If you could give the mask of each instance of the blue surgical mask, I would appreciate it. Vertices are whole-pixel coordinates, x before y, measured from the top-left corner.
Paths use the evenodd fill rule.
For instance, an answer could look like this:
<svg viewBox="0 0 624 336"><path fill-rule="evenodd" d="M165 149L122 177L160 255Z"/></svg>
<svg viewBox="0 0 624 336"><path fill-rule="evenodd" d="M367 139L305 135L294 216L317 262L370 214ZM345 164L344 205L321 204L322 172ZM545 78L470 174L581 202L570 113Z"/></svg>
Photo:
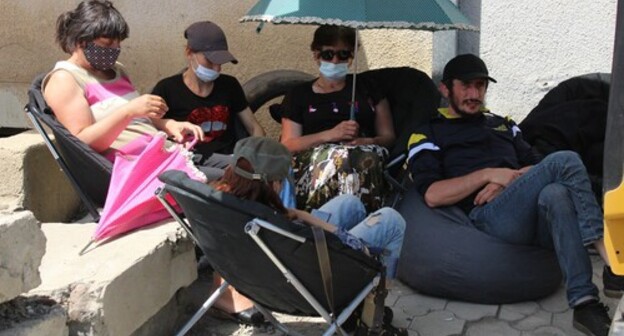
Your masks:
<svg viewBox="0 0 624 336"><path fill-rule="evenodd" d="M195 60L197 64L197 67L193 69L196 75L201 81L206 82L211 82L215 80L219 77L220 73L212 69L203 66L197 62L196 56L195 55Z"/></svg>
<svg viewBox="0 0 624 336"><path fill-rule="evenodd" d="M326 78L332 80L340 80L345 78L348 73L349 69L348 67L348 63L336 63L321 61L319 70L322 75Z"/></svg>

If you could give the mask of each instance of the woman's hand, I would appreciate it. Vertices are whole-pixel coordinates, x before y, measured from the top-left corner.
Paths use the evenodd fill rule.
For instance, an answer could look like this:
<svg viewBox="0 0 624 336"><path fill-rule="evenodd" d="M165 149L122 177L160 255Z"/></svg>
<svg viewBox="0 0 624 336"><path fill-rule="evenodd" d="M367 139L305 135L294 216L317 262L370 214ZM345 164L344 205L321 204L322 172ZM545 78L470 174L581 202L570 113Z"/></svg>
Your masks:
<svg viewBox="0 0 624 336"><path fill-rule="evenodd" d="M357 138L352 141L347 143L349 145L368 145L375 144L375 142L373 138Z"/></svg>
<svg viewBox="0 0 624 336"><path fill-rule="evenodd" d="M176 121L172 119L166 119L162 120L153 120L155 126L163 131L176 142L180 143L184 142L191 136L200 141L203 141L204 137L204 133L200 126L193 124L189 122L182 122Z"/></svg>
<svg viewBox="0 0 624 336"><path fill-rule="evenodd" d="M326 231L331 233L335 232L337 228L332 224L324 221L305 211L297 209L292 208L288 208L286 215L288 219L293 220L299 220L311 226L315 226L321 228Z"/></svg>
<svg viewBox="0 0 624 336"><path fill-rule="evenodd" d="M129 112L129 116L133 118L138 117L147 117L155 119L159 119L163 117L166 112L168 111L168 107L165 102L163 98L159 96L150 94L145 94L133 99L128 103L127 108Z"/></svg>
<svg viewBox="0 0 624 336"><path fill-rule="evenodd" d="M293 208L288 208L287 211L286 217L291 221L295 221L295 220L299 219L298 212L301 211Z"/></svg>
<svg viewBox="0 0 624 336"><path fill-rule="evenodd" d="M359 131L359 125L356 121L352 120L347 120L340 123L330 130L329 134L330 136L329 142L351 141L357 138Z"/></svg>

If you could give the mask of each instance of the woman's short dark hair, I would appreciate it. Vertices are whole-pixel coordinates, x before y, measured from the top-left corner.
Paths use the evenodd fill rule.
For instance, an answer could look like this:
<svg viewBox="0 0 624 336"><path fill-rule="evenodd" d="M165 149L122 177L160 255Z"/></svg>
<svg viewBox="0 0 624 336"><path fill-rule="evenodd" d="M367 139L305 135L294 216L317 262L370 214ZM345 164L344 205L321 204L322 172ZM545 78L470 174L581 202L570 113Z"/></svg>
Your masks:
<svg viewBox="0 0 624 336"><path fill-rule="evenodd" d="M69 11L62 14L58 17L56 25L56 40L64 52L71 54L78 45L85 42L89 42L101 37L116 39L121 41L127 38L129 34L129 28L126 22L118 10L113 6L112 2L105 0L84 0L73 11Z"/></svg>
<svg viewBox="0 0 624 336"><path fill-rule="evenodd" d="M349 27L345 27L332 25L323 25L316 29L311 46L311 51L321 51L323 46L331 46L341 42L348 46L350 50L354 50L356 39L355 29Z"/></svg>

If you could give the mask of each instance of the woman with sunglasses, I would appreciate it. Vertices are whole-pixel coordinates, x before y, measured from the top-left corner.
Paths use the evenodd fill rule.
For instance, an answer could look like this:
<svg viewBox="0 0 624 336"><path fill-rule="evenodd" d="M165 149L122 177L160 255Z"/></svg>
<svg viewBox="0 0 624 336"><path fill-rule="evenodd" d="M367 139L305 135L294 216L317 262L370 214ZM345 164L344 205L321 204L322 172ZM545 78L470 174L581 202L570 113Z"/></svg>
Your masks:
<svg viewBox="0 0 624 336"><path fill-rule="evenodd" d="M316 29L311 46L314 61L319 65L320 76L312 81L293 88L286 96L283 103L282 128L282 142L295 156L295 170L297 207L308 209L317 208L338 194L350 193L360 197L369 211L380 208L383 195L383 160L388 156L386 148L393 144L395 137L389 104L373 83L358 79L354 106L355 118L350 121L353 78L348 73L354 57L353 50L357 43L354 28L324 25Z"/></svg>

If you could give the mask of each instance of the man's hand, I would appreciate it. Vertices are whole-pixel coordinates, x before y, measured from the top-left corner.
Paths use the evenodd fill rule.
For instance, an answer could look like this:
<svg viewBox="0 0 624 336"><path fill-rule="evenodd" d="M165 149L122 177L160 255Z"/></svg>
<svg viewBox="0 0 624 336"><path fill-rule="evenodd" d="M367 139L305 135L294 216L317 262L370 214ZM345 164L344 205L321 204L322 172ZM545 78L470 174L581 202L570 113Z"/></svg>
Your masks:
<svg viewBox="0 0 624 336"><path fill-rule="evenodd" d="M516 170L507 168L492 168L488 170L488 182L493 183L506 187L518 177L522 174L520 170Z"/></svg>
<svg viewBox="0 0 624 336"><path fill-rule="evenodd" d="M523 173L519 170L504 168L484 168L462 176L436 181L429 186L424 196L426 204L430 207L435 207L452 205L475 193L479 195L475 199L475 204L479 205L489 202L500 193L500 188L505 188L510 184Z"/></svg>
<svg viewBox="0 0 624 336"><path fill-rule="evenodd" d="M521 175L525 173L530 170L533 166L534 165L531 165L523 167L522 168L517 171L519 171Z"/></svg>
<svg viewBox="0 0 624 336"><path fill-rule="evenodd" d="M490 202L501 193L504 188L502 185L494 183L488 183L476 196L474 200L474 204L478 206L485 204Z"/></svg>
<svg viewBox="0 0 624 336"><path fill-rule="evenodd" d="M489 176L490 182L481 189L474 200L474 205L482 205L490 202L501 193L503 189L513 182L514 180L522 175L529 170L533 166L527 166L517 170L505 168L498 168L490 169Z"/></svg>

